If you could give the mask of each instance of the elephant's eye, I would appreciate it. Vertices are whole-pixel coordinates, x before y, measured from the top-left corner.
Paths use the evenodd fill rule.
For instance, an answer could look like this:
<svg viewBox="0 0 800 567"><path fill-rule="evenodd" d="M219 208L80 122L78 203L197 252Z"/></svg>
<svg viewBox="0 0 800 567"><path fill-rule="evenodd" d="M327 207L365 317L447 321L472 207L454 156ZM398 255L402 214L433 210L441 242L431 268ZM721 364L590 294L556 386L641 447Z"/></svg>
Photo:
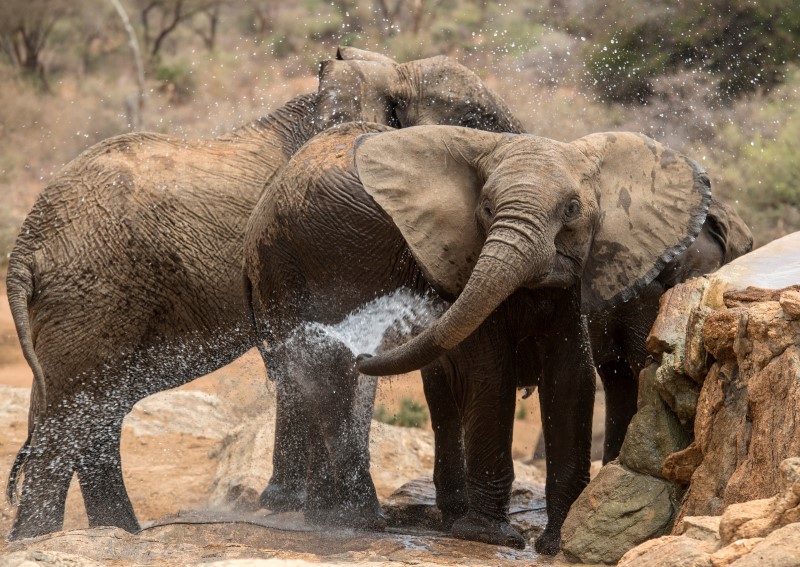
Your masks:
<svg viewBox="0 0 800 567"><path fill-rule="evenodd" d="M572 198L566 205L564 209L564 215L567 220L571 220L579 216L582 210L582 206L581 202L577 199Z"/></svg>
<svg viewBox="0 0 800 567"><path fill-rule="evenodd" d="M481 211L484 217L485 217L489 219L493 218L494 214L494 212L492 206L488 203L484 203L482 206Z"/></svg>

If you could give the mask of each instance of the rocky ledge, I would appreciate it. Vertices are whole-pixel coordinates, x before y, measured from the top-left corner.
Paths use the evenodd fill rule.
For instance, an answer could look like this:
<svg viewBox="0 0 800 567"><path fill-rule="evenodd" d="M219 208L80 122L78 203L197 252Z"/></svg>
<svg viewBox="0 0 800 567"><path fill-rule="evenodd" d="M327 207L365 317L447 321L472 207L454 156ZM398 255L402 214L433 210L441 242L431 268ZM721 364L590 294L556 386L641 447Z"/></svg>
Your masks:
<svg viewBox="0 0 800 567"><path fill-rule="evenodd" d="M782 558L768 565L800 565L800 511L797 507L800 485L796 481L800 460L785 460L800 454L800 233L794 233L741 257L715 273L677 286L662 296L659 315L646 343L657 362L646 367L639 377L638 410L629 427L618 461L606 465L574 504L563 528L562 549L568 559L590 563L615 563L624 557L623 565L729 565L749 565L743 557L763 557L768 545ZM748 519L741 521L742 530L730 528L741 514Z"/></svg>

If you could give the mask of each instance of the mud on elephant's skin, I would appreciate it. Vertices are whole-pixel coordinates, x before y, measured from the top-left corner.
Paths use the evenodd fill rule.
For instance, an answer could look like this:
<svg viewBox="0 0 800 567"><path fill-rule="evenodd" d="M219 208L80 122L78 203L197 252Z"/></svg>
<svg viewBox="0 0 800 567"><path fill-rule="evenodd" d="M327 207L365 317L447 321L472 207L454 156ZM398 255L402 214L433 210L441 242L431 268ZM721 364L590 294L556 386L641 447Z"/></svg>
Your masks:
<svg viewBox="0 0 800 567"><path fill-rule="evenodd" d="M311 426L306 515L314 521L333 521L380 528L382 520L368 468L368 429L374 386L353 368L353 357L347 349L328 344L321 354L283 347L306 322L334 323L354 309L400 286L422 293L435 293L452 304L442 317L409 342L371 358L359 358L358 370L367 375L398 374L421 368L435 434L437 503L456 536L519 548L525 541L508 523L508 506L513 470L510 447L516 383L538 373L547 453L547 528L535 543L539 552L557 552L562 522L569 507L588 481L594 375L587 330L581 316L582 295L608 306L636 294L693 241L704 222L710 198L707 178L694 162L643 136L629 133L594 134L567 144L533 136L489 133L454 127L420 127L394 131L381 126L348 124L328 130L311 140L274 179L270 193L253 212L245 237L245 270L255 322L272 350L270 371L297 396L297 419ZM334 387L340 397L332 401L317 392Z"/></svg>
<svg viewBox="0 0 800 567"><path fill-rule="evenodd" d="M519 124L504 105L472 72L443 56L400 64L380 55L352 48L340 48L337 59L321 64L318 92L297 97L268 116L214 139L188 140L155 133L134 133L108 139L86 150L53 177L26 218L9 259L8 296L21 344L35 377L27 440L14 463L6 492L16 501L21 470L25 473L10 539L55 532L62 526L66 491L76 470L91 525L115 525L134 532L139 526L124 485L120 465L119 442L123 417L140 398L187 382L222 366L256 344L246 313L240 274L244 226L270 178L304 142L328 126L344 121L365 119L402 127L422 123L453 123L472 113L474 126L505 130L519 129Z"/></svg>

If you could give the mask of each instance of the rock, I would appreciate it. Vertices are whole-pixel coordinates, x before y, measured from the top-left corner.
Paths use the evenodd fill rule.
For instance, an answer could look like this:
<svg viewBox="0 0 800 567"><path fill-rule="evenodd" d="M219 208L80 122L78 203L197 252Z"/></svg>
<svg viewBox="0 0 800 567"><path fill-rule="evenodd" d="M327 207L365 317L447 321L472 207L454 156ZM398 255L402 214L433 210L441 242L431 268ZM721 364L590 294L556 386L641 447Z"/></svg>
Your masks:
<svg viewBox="0 0 800 567"><path fill-rule="evenodd" d="M708 542L717 545L720 541L719 529L721 518L720 516L692 516L684 518L679 522L674 531L676 535L683 535L690 538Z"/></svg>
<svg viewBox="0 0 800 567"><path fill-rule="evenodd" d="M723 514L720 526L720 535L723 543L727 544L739 539L749 538L764 537L773 531L785 525L800 522L800 456L784 460L779 467L781 478L782 492L772 498L752 501L730 505Z"/></svg>
<svg viewBox="0 0 800 567"><path fill-rule="evenodd" d="M388 496L410 479L432 474L434 463L434 449L432 432L416 428L400 427L373 421L370 434L370 471L380 498Z"/></svg>
<svg viewBox="0 0 800 567"><path fill-rule="evenodd" d="M700 389L698 384L683 374L674 371L669 365L661 364L656 373L655 388L661 398L678 419L684 431L692 431ZM681 438L680 442L682 447L686 446ZM703 378L704 380L706 371L704 367ZM705 351L703 351L703 359L705 359Z"/></svg>
<svg viewBox="0 0 800 567"><path fill-rule="evenodd" d="M778 301L780 297L785 290L749 286L744 289L735 289L723 292L723 302L727 308L747 307L751 304L759 302Z"/></svg>
<svg viewBox="0 0 800 567"><path fill-rule="evenodd" d="M773 504L773 498L750 501L729 506L723 515L720 524L720 534L723 544L727 545L738 539L763 537L769 533L771 520L770 515Z"/></svg>
<svg viewBox="0 0 800 567"><path fill-rule="evenodd" d="M800 454L800 383L796 378L800 373L800 346L787 344L787 329L780 324L770 325L760 317L771 318L776 312L771 303L753 305L747 318L746 332L753 346L743 353L738 347L738 363L715 364L701 392L695 424L696 442L703 455L703 462L696 468L683 508L686 514L695 515L720 514L726 505L771 496L779 491L778 464L788 456ZM793 339L800 342L800 334L795 334Z"/></svg>
<svg viewBox="0 0 800 567"><path fill-rule="evenodd" d="M228 406L217 396L202 391L180 390L168 390L148 397L138 402L124 420L123 426L137 436L160 436L166 433L179 433L208 439L222 439L234 424L235 420L228 410Z"/></svg>
<svg viewBox="0 0 800 567"><path fill-rule="evenodd" d="M209 506L215 509L253 511L260 507L259 499L261 493L267 485L272 475L272 457L274 441L274 424L275 416L274 411L263 414L260 419L242 423L210 450L209 457L218 461L209 499Z"/></svg>
<svg viewBox="0 0 800 567"><path fill-rule="evenodd" d="M708 284L704 292L703 304L714 310L724 308L723 293L729 290L745 289L749 286L777 290L796 285L800 279L800 232L795 232L767 244L750 253L740 257L727 264L708 277Z"/></svg>
<svg viewBox="0 0 800 567"><path fill-rule="evenodd" d="M175 565L261 565L271 560L270 566L292 565L291 561L303 561L316 565L342 565L365 564L369 566L407 564L431 566L430 559L435 558L437 565L454 565L515 567L519 565L539 565L538 556L532 549L518 550L465 541L430 533L422 534L365 532L332 528L321 530L310 529L295 518L297 514L226 515L215 513L176 517L168 523L154 525L134 535L117 528L97 528L58 533L38 538L9 543L6 550L11 553L0 558L0 566L10 557L18 558L22 554L39 558L42 563L73 567L131 567L142 565L153 567L171 567ZM52 562L80 555L82 563Z"/></svg>
<svg viewBox="0 0 800 567"><path fill-rule="evenodd" d="M30 401L30 389L3 385L0 385L0 399L4 401L0 405L0 422L6 426L18 423L22 421L27 425L26 421L28 409Z"/></svg>
<svg viewBox="0 0 800 567"><path fill-rule="evenodd" d="M699 384L702 384L708 369L707 357L707 353L703 338L703 330L707 317L715 311L702 304L691 309L687 322L686 333L685 353L681 372Z"/></svg>
<svg viewBox="0 0 800 567"><path fill-rule="evenodd" d="M751 551L760 542L765 538L751 538L738 540L725 547L722 548L712 554L711 559L713 567L726 567Z"/></svg>
<svg viewBox="0 0 800 567"><path fill-rule="evenodd" d="M0 558L0 567L34 567L38 565L45 565L53 567L104 567L104 564L78 555L56 552L46 552L35 550L28 550L12 553Z"/></svg>
<svg viewBox="0 0 800 567"><path fill-rule="evenodd" d="M716 359L720 361L736 361L734 346L738 332L739 321L744 310L740 308L723 310L712 313L706 318L702 333L705 349Z"/></svg>
<svg viewBox="0 0 800 567"><path fill-rule="evenodd" d="M660 299L659 306L659 313L646 340L646 346L649 352L654 354L673 353L680 357L685 349L687 322L687 317L674 317L676 313L684 314L699 305L707 282L702 278L698 278L667 290ZM682 367L682 357L679 363Z"/></svg>
<svg viewBox="0 0 800 567"><path fill-rule="evenodd" d="M743 456L743 445L739 439L731 440L731 433L739 431L744 426L747 409L746 399L736 394L744 387L740 380L741 377L735 363L716 364L712 368L701 391L695 423L695 443L700 452L700 461L692 475L689 487L680 512L681 516L721 515L724 508L725 479L729 479L735 470L739 458ZM713 454L713 458L705 457Z"/></svg>
<svg viewBox="0 0 800 567"><path fill-rule="evenodd" d="M688 486L695 470L702 461L702 454L694 441L686 449L673 453L666 458L662 470L662 477L675 483L681 486Z"/></svg>
<svg viewBox="0 0 800 567"><path fill-rule="evenodd" d="M683 449L688 445L689 439L678 418L670 409L658 393L659 372L665 368L650 364L640 373L638 409L632 420L620 451L619 462L634 471L660 477L664 461L670 454Z"/></svg>
<svg viewBox="0 0 800 567"><path fill-rule="evenodd" d="M797 567L800 563L800 523L793 523L775 531L755 545L750 552L731 563L731 567Z"/></svg>
<svg viewBox="0 0 800 567"><path fill-rule="evenodd" d="M630 471L616 462L611 462L605 466L574 503L562 528L562 549L567 557L585 563L613 563L619 560L625 552L648 539L667 533L672 528L672 519L677 507L674 487L667 481Z"/></svg>
<svg viewBox="0 0 800 567"><path fill-rule="evenodd" d="M780 295L779 300L781 307L789 319L796 319L800 318L800 290L795 289L784 290Z"/></svg>
<svg viewBox="0 0 800 567"><path fill-rule="evenodd" d="M626 552L617 565L617 567L712 567L711 554L713 547L712 543L679 536L667 536L648 541Z"/></svg>

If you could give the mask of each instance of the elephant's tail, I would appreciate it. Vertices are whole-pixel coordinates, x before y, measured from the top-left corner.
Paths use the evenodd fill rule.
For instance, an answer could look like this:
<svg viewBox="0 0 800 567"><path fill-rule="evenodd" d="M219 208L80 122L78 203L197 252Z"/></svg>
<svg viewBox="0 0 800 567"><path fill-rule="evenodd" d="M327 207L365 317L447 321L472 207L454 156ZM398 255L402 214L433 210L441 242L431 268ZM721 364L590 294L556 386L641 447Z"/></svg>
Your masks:
<svg viewBox="0 0 800 567"><path fill-rule="evenodd" d="M28 308L34 292L34 280L32 267L25 259L26 254L20 253L16 246L9 259L7 278L7 295L12 317L14 321L19 342L24 356L33 373L34 383L31 398L33 403L34 397L40 409L47 406L45 377L34 348L29 310Z"/></svg>
<svg viewBox="0 0 800 567"><path fill-rule="evenodd" d="M262 331L259 327L253 304L252 284L249 277L245 271L243 271L243 283L245 303L245 310L253 329L256 341L256 346L261 356L269 375L269 353L267 347L263 344L267 334L266 330Z"/></svg>
<svg viewBox="0 0 800 567"><path fill-rule="evenodd" d="M6 488L6 495L9 502L12 506L18 505L17 494L17 484L20 472L24 466L30 453L32 435L31 431L23 445L18 452L13 463L10 471Z"/></svg>
<svg viewBox="0 0 800 567"><path fill-rule="evenodd" d="M10 308L23 354L32 371L34 379L31 395L28 424L28 437L17 454L10 471L6 491L7 498L12 505L17 504L17 481L30 453L31 443L39 412L46 407L46 387L44 374L34 349L28 306L34 293L34 280L32 268L28 260L29 255L19 251L19 242L9 259L7 278L7 295Z"/></svg>

